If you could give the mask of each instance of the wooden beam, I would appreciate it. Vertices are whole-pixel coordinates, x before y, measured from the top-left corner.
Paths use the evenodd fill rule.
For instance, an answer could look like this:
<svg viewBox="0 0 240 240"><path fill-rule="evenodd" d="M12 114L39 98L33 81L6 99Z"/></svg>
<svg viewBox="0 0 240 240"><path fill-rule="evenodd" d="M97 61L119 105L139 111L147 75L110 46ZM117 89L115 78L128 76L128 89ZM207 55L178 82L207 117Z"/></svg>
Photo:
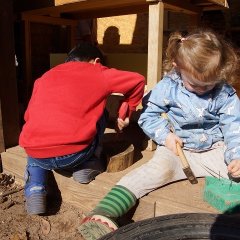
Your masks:
<svg viewBox="0 0 240 240"><path fill-rule="evenodd" d="M224 7L229 8L229 6L227 0L207 0L210 2L214 3L218 5L220 5Z"/></svg>
<svg viewBox="0 0 240 240"><path fill-rule="evenodd" d="M164 4L163 2L159 2L156 4L150 5L149 8L149 20L148 41L148 65L147 80L147 84L148 90L152 89L162 77L162 48L163 42L164 12Z"/></svg>
<svg viewBox="0 0 240 240"><path fill-rule="evenodd" d="M87 0L89 1L84 1L71 3L54 7L51 7L39 9L25 12L34 15L50 15L55 12L66 13L73 13L75 12L84 13L87 11L104 11L112 9L119 9L126 7L130 8L134 6L142 5L146 5L147 7L148 3L144 0L114 0L116 1L110 0ZM109 16L111 16L111 12L109 12Z"/></svg>
<svg viewBox="0 0 240 240"><path fill-rule="evenodd" d="M103 10L99 11L100 10L84 11L86 12L67 13L61 15L64 16L74 19L79 19L96 18L107 17L123 15L131 14L146 13L148 12L148 5L144 4L134 6L130 7L112 8L107 8Z"/></svg>
<svg viewBox="0 0 240 240"><path fill-rule="evenodd" d="M222 6L218 5L210 5L212 6L207 6L203 7L203 11L211 11L222 10L226 10L226 8Z"/></svg>
<svg viewBox="0 0 240 240"><path fill-rule="evenodd" d="M49 7L25 12L34 15L57 15L69 13L77 13L82 14L86 16L89 13L96 12L96 17L103 16L108 16L119 15L119 12L123 14L127 14L129 12L134 13L136 7L139 12L139 6L143 9L147 7L151 4L159 2L163 2L165 5L165 9L170 11L174 11L181 12L189 14L196 14L201 12L202 8L191 2L186 0L177 1L175 0L114 0L116 1L108 0L92 0L80 1L72 0L71 3L65 4L68 1L60 0L65 5L60 5L53 7ZM223 7L228 7L227 0L207 0L204 2L209 3L216 4ZM115 13L111 13L114 9Z"/></svg>
<svg viewBox="0 0 240 240"><path fill-rule="evenodd" d="M180 0L182 1L170 0L161 0L164 4L165 9L171 11L175 11L184 13L189 14L199 14L201 11L202 10L201 7L195 5L190 3L191 2L184 0L186 1Z"/></svg>
<svg viewBox="0 0 240 240"><path fill-rule="evenodd" d="M195 5L203 7L203 10L205 10L205 7L209 7L213 9L218 9L229 8L229 6L227 0L194 0L191 2Z"/></svg>
<svg viewBox="0 0 240 240"><path fill-rule="evenodd" d="M44 16L36 15L24 14L23 12L22 16L22 20L30 22L44 23L48 24L57 25L64 25L77 26L77 24L78 24L76 20L67 19L55 17Z"/></svg>

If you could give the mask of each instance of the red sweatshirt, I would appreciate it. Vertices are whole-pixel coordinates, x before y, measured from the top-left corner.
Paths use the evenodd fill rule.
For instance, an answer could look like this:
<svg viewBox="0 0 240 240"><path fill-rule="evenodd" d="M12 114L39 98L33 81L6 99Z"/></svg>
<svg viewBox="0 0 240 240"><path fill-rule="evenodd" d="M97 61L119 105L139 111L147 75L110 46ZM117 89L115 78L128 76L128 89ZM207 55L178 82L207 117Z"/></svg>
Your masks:
<svg viewBox="0 0 240 240"><path fill-rule="evenodd" d="M35 81L33 92L24 117L25 121L22 131L20 135L19 143L25 150L29 156L37 158L45 158L65 155L77 152L86 148L93 140L96 134L96 124L103 113L106 103L107 97L112 93L121 93L125 96L125 100L129 105L129 115L134 110L141 100L144 92L144 77L138 73L123 71L105 67L100 64L93 64L85 62L69 62L57 66L47 72L40 78Z"/></svg>

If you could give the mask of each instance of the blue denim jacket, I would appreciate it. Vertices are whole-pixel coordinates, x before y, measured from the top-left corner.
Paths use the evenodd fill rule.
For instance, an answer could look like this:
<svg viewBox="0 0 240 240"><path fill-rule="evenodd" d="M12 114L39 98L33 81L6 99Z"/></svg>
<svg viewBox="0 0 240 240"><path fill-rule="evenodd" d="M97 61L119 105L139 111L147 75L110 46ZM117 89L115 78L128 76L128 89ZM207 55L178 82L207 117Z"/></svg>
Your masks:
<svg viewBox="0 0 240 240"><path fill-rule="evenodd" d="M155 87L155 88L146 95L143 100L143 110L138 122L145 133L159 145L165 145L165 140L167 135L170 131L170 127L167 121L161 117L161 113L166 112L175 129L177 135L183 140L184 148L199 152L211 149L213 144L219 141L224 141L226 147L225 154L225 160L228 164L232 159L240 159L240 102L235 90L229 85L225 83L220 84L211 91L203 95L199 96L189 91L183 86L181 77L178 73L172 72L164 77Z"/></svg>

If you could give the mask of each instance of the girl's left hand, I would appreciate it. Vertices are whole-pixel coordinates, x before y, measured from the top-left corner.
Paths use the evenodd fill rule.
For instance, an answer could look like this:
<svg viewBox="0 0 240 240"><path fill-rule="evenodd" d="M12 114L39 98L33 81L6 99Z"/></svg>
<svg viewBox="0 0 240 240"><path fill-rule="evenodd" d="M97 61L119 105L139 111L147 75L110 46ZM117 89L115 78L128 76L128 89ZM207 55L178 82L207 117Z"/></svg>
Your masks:
<svg viewBox="0 0 240 240"><path fill-rule="evenodd" d="M124 120L120 118L117 119L117 121L116 128L117 132L121 132L123 129L124 128L128 126L129 124L129 118L127 118L129 117L125 118L125 120Z"/></svg>
<svg viewBox="0 0 240 240"><path fill-rule="evenodd" d="M240 178L240 159L235 159L237 160L232 160L228 166L227 168L230 175L234 178Z"/></svg>

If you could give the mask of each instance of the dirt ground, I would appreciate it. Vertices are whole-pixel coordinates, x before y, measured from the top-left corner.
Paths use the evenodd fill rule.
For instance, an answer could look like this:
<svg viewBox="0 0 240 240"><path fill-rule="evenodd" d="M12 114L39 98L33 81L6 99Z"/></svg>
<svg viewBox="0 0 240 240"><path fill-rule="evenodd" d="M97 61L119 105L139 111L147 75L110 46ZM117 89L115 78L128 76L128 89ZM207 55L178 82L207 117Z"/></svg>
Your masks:
<svg viewBox="0 0 240 240"><path fill-rule="evenodd" d="M64 203L60 200L55 198L57 194L56 192L52 193L55 197L52 197L50 192L47 200L48 206L48 213L44 216L32 216L27 214L25 210L25 201L23 193L23 190L17 192L9 195L1 200L1 194L3 194L10 190L20 188L14 182L14 175L11 179L8 175L0 173L0 240L78 240L83 240L83 239L77 229L84 216L80 209L75 208L68 204ZM132 124L127 133L123 133L118 139L122 140L126 139L134 144L135 148L140 148L144 136L142 132L139 132L139 127L133 124ZM113 124L110 124L109 132L105 137L106 142L111 142L115 135L113 133Z"/></svg>
<svg viewBox="0 0 240 240"><path fill-rule="evenodd" d="M56 204L57 199L48 199L49 206L48 207L49 210L47 215L41 216L28 215L25 210L25 201L22 188L14 183L14 178L3 173L0 176L0 240L56 240L60 239L69 240L79 240L83 239L77 229L81 220L83 217L82 211L64 203ZM9 193L12 190L16 190L16 193L12 193L3 198L1 195ZM59 209L55 209L57 205Z"/></svg>

